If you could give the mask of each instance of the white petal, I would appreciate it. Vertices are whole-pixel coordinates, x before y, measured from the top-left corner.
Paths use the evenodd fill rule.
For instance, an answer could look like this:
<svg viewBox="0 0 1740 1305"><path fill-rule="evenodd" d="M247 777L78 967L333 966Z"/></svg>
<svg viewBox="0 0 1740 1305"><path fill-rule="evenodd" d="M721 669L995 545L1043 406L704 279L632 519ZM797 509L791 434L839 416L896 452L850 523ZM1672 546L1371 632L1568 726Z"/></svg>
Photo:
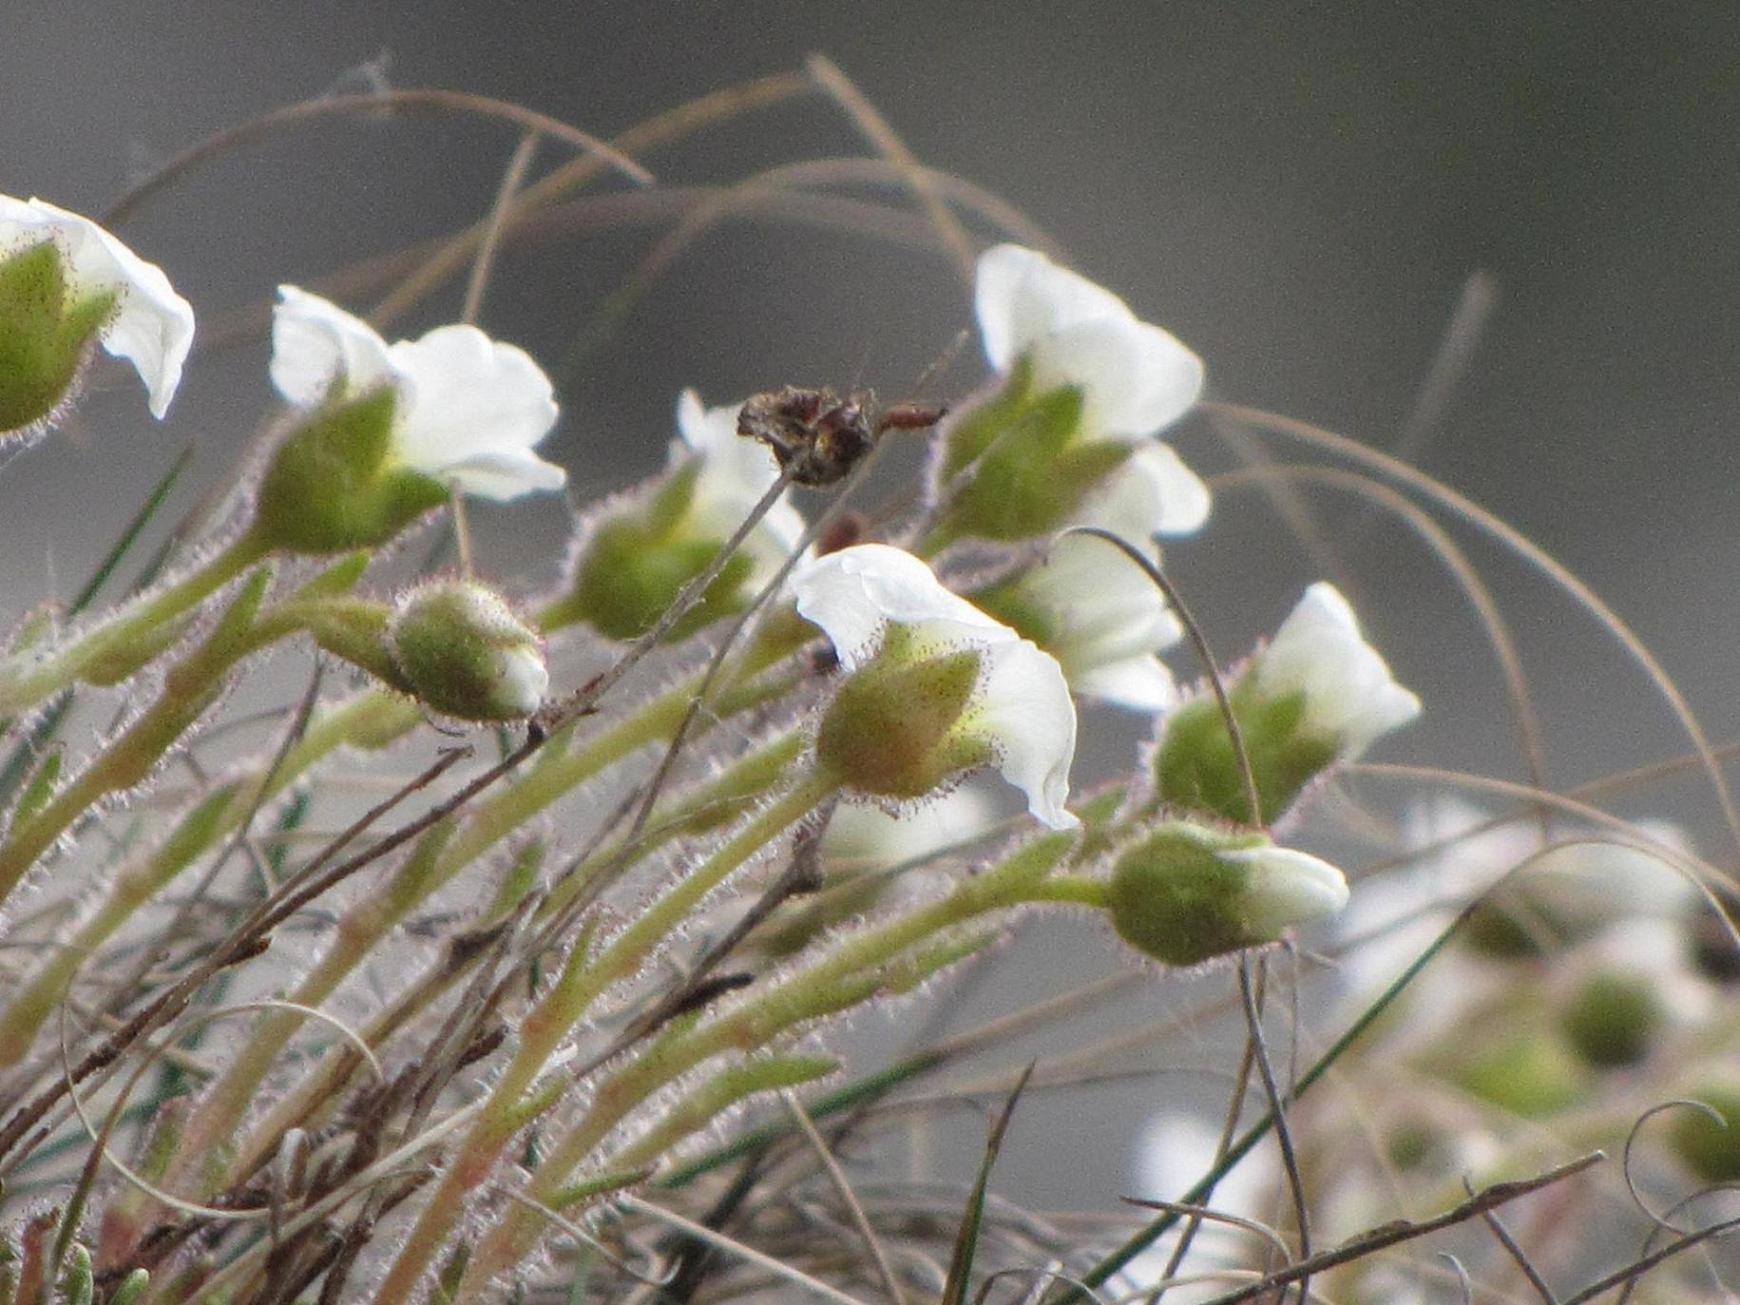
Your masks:
<svg viewBox="0 0 1740 1305"><path fill-rule="evenodd" d="M996 808L988 796L974 787L960 787L940 796L929 798L895 814L867 804L843 804L835 810L821 841L822 854L828 865L862 871L880 870L918 860L940 850L967 841L988 830L996 820Z"/></svg>
<svg viewBox="0 0 1740 1305"><path fill-rule="evenodd" d="M1203 526L1211 509L1211 495L1205 483L1188 467L1170 446L1150 440L1135 445L1125 462L1089 501L1078 520L1107 529L1140 546L1154 535L1178 536L1194 533Z"/></svg>
<svg viewBox="0 0 1740 1305"><path fill-rule="evenodd" d="M500 678L494 690L498 705L517 714L530 715L542 704L550 680L544 659L535 648L522 647L504 650L500 655Z"/></svg>
<svg viewBox="0 0 1740 1305"><path fill-rule="evenodd" d="M1202 361L1167 332L1145 323L1112 318L1072 324L1034 342L1029 351L1038 390L1067 385L1080 387L1084 395L1083 426L1092 438L1136 439L1155 433L1184 415L1200 396L1205 374Z"/></svg>
<svg viewBox="0 0 1740 1305"><path fill-rule="evenodd" d="M1195 1115L1170 1110L1153 1116L1141 1130L1134 1158L1136 1196L1177 1201L1216 1164L1221 1129ZM1263 1217L1262 1199L1272 1185L1274 1167L1273 1150L1259 1150L1249 1155L1224 1176L1215 1188L1213 1202L1215 1210L1250 1219Z"/></svg>
<svg viewBox="0 0 1740 1305"><path fill-rule="evenodd" d="M1078 670L1066 666L1072 688L1079 694L1134 711L1153 714L1169 710L1177 703L1179 696L1176 680L1167 666L1150 653L1121 660L1101 663Z"/></svg>
<svg viewBox="0 0 1740 1305"><path fill-rule="evenodd" d="M1259 684L1272 693L1303 691L1306 699L1305 721L1309 728L1342 737L1341 757L1356 758L1375 738L1413 720L1421 710L1419 698L1396 683L1381 655L1364 641L1351 606L1333 585L1321 581L1310 588L1254 663Z"/></svg>
<svg viewBox="0 0 1740 1305"><path fill-rule="evenodd" d="M969 730L993 744L995 766L1004 779L1027 795L1028 810L1041 822L1056 830L1079 825L1079 819L1065 809L1077 732L1076 711L1061 667L1055 659L1026 640L998 643L987 649L977 701L969 711Z"/></svg>
<svg viewBox="0 0 1740 1305"><path fill-rule="evenodd" d="M340 396L353 396L396 379L385 341L365 322L323 298L290 285L280 285L273 317L273 352L269 371L274 384L286 401L298 407L312 407L323 402L336 384Z"/></svg>
<svg viewBox="0 0 1740 1305"><path fill-rule="evenodd" d="M978 260L975 282L975 311L988 360L1000 374L1009 371L1017 357L1034 342L1061 329L1084 322L1107 319L1134 322L1132 311L1118 296L1083 277L1057 265L1041 253L1010 243L989 248Z"/></svg>
<svg viewBox="0 0 1740 1305"><path fill-rule="evenodd" d="M465 493L497 501L508 501L529 492L560 490L568 477L563 467L545 461L527 450L509 450L501 452L480 454L443 468L440 475L443 480L457 485Z"/></svg>
<svg viewBox="0 0 1740 1305"><path fill-rule="evenodd" d="M798 613L824 630L846 670L853 670L871 656L882 633L890 621L910 625L948 624L981 641L1016 641L1015 633L945 587L923 561L904 551L884 544L861 544L825 555L801 567L792 578Z"/></svg>
<svg viewBox="0 0 1740 1305"><path fill-rule="evenodd" d="M397 456L406 465L439 479L456 481L465 490L504 499L565 484L565 471L529 453L554 425L558 412L549 378L521 348L492 340L476 327L460 324L438 327L417 340L396 342L388 352L405 394L396 432ZM519 475L469 476L469 468L517 468Z"/></svg>
<svg viewBox="0 0 1740 1305"><path fill-rule="evenodd" d="M778 468L765 446L736 434L739 404L704 407L696 391L686 388L678 398L677 423L680 440L671 442L672 466L697 453L702 459L687 520L687 527L698 536L725 539L735 532L778 478ZM750 583L767 579L796 547L806 528L801 514L783 495L745 543L745 550L757 564Z"/></svg>
<svg viewBox="0 0 1740 1305"><path fill-rule="evenodd" d="M1337 867L1305 853L1282 847L1269 846L1221 852L1222 858L1248 865L1250 873L1243 899L1246 919L1257 936L1273 937L1285 929L1336 912L1346 905L1350 894L1345 877Z"/></svg>
<svg viewBox="0 0 1740 1305"><path fill-rule="evenodd" d="M194 332L194 314L188 302L174 290L161 268L142 259L97 223L38 198L27 201L0 195L0 256L20 237L31 243L43 238L53 238L65 256L68 289L81 298L94 293L114 293L117 309L99 337L106 352L131 362L146 387L153 416L163 418L179 384Z"/></svg>

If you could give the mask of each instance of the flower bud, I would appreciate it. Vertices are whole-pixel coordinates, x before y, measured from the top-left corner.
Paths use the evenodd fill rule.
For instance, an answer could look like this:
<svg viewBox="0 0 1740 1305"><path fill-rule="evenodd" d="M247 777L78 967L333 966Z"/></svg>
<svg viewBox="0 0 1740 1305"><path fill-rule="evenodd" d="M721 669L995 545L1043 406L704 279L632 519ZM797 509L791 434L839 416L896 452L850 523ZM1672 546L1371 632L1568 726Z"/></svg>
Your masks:
<svg viewBox="0 0 1740 1305"><path fill-rule="evenodd" d="M393 660L406 681L422 701L438 711L467 720L496 721L526 717L540 706L549 681L539 636L496 593L472 581L442 579L415 590L400 602L389 627L388 640Z"/></svg>
<svg viewBox="0 0 1740 1305"><path fill-rule="evenodd" d="M192 309L172 288L160 269L142 260L94 222L39 200L24 201L0 194L0 434L25 431L49 421L74 395L79 375L95 346L131 361L148 388L152 414L162 418L177 388L194 330Z"/></svg>
<svg viewBox="0 0 1740 1305"><path fill-rule="evenodd" d="M1720 1120L1695 1107L1681 1106L1677 1112L1670 1135L1670 1144L1682 1161L1700 1178L1710 1183L1729 1183L1740 1181L1740 1089L1733 1082L1708 1082L1686 1096L1714 1109Z"/></svg>
<svg viewBox="0 0 1740 1305"><path fill-rule="evenodd" d="M1228 693L1259 795L1261 823L1268 824L1287 810L1309 782L1336 762L1356 759L1374 739L1412 720L1421 710L1418 698L1395 682L1381 656L1364 641L1350 606L1333 586L1321 582L1311 587L1266 648L1253 655ZM1204 694L1167 716L1155 758L1155 779L1160 800L1175 808L1203 811L1240 823L1252 823L1243 780L1218 701Z"/></svg>
<svg viewBox="0 0 1740 1305"><path fill-rule="evenodd" d="M1305 853L1275 846L1260 835L1228 835L1184 823L1172 823L1160 827L1116 857L1106 899L1112 922L1121 938L1143 952L1172 966L1192 965L1221 954L1276 941L1287 929L1341 909L1349 895L1345 878L1337 868Z"/></svg>

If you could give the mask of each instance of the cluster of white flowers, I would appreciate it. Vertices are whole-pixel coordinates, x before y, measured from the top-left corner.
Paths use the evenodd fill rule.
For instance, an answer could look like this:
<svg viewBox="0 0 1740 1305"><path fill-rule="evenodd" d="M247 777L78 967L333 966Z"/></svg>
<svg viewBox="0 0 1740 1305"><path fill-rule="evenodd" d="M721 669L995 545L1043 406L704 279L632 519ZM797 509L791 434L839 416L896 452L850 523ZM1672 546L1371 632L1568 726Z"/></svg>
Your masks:
<svg viewBox="0 0 1740 1305"><path fill-rule="evenodd" d="M797 611L823 629L849 674L873 660L899 628L899 657L916 660L966 650L978 657L969 699L936 740L993 766L1025 795L1034 817L1057 829L1077 823L1067 806L1077 727L1073 693L1160 713L1178 700L1172 673L1157 655L1180 640L1180 625L1148 578L1089 538L1064 538L1014 582L1015 603L1045 628L1037 642L952 592L920 557L885 544L864 544L808 561L792 577ZM1000 244L979 260L975 305L986 358L997 376L1020 372L1035 391L1069 390L1080 398L1076 441L1121 443L1126 449L1073 513L1074 522L1112 531L1138 547L1200 529L1211 509L1208 489L1171 448L1153 437L1190 411L1203 390L1203 362L1167 331L1140 320L1119 297L1029 249ZM387 396L385 450L365 470L367 479L408 471L439 487L498 500L562 488L566 472L535 452L559 415L550 380L528 354L469 325L443 325L414 340L388 342L364 321L316 294L283 285L273 318L270 376L281 396L311 421L344 405ZM193 314L162 274L93 223L49 205L0 198L0 252L49 239L61 250L70 295L112 294L116 303L98 335L104 348L134 362L161 417L175 391L192 337ZM1253 667L1266 689L1304 692L1310 722L1338 734L1346 757L1417 712L1417 700L1393 683L1381 658L1363 643L1350 609L1330 586L1314 586ZM744 520L778 477L765 449L737 434L737 405L707 407L688 389L678 399L672 469L698 464L679 538L723 539ZM759 583L799 546L804 521L782 500L769 509L743 545ZM409 505L370 503L370 530L389 531L436 501L419 490ZM355 547L349 519L310 548ZM1283 884L1269 897L1284 916L1291 900ZM526 681L512 696L517 711L535 697ZM1299 888L1320 908L1323 888L1314 879ZM1263 859L1264 874L1287 864L1271 850ZM291 496L307 492L307 479L290 478ZM520 659L537 656L530 637Z"/></svg>

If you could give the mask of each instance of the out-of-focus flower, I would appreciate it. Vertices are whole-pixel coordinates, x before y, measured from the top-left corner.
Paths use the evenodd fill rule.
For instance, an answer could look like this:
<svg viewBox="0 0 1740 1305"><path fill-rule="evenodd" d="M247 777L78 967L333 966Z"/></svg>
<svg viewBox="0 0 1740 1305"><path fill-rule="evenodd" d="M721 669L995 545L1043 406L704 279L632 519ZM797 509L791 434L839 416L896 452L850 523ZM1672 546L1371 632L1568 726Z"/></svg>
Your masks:
<svg viewBox="0 0 1740 1305"><path fill-rule="evenodd" d="M1078 511L1086 497L1153 435L1189 411L1201 393L1204 373L1201 360L1162 328L1140 321L1119 297L1027 248L1002 244L984 253L977 266L976 310L986 355L1001 382L980 399L952 413L941 434L936 479L942 502L938 528L943 536L1015 540L1046 534ZM1209 492L1198 478L1174 458L1164 468L1162 530L1187 534L1200 527L1209 509Z"/></svg>
<svg viewBox="0 0 1740 1305"><path fill-rule="evenodd" d="M1269 643L1249 659L1229 693L1262 806L1261 820L1267 824L1286 811L1309 782L1337 762L1356 759L1376 738L1411 721L1421 711L1418 697L1395 682L1382 656L1365 642L1350 606L1331 584L1312 585ZM1210 812L1238 822L1251 822L1244 784L1218 702L1206 692L1166 717L1156 756L1155 775L1159 799L1175 808Z"/></svg>
<svg viewBox="0 0 1740 1305"><path fill-rule="evenodd" d="M144 260L95 222L44 201L0 195L0 434L26 430L48 419L70 398L93 345L131 363L146 387L151 414L162 419L178 386L194 333L194 313L157 266Z"/></svg>
<svg viewBox="0 0 1740 1305"><path fill-rule="evenodd" d="M905 801L922 797L964 773L989 764L1026 795L1031 814L1053 828L1071 827L1077 819L1064 808L1076 734L1076 715L1063 674L1055 659L943 586L921 559L886 545L862 544L829 554L806 565L793 578L798 613L824 630L848 675L821 721L817 737L817 760L845 786L872 796Z"/></svg>

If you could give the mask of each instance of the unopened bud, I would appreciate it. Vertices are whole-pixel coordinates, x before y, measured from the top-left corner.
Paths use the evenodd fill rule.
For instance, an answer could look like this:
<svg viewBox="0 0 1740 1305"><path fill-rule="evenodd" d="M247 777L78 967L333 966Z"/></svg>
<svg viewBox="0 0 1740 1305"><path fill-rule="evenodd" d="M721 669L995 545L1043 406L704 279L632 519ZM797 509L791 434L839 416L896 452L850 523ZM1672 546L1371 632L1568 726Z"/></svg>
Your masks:
<svg viewBox="0 0 1740 1305"><path fill-rule="evenodd" d="M1117 856L1108 890L1108 904L1114 928L1130 945L1170 965L1189 966L1219 955L1275 941L1289 928L1340 910L1349 897L1342 872L1324 861L1295 850L1277 847L1258 835L1225 835L1193 825L1174 823L1159 828Z"/></svg>
<svg viewBox="0 0 1740 1305"><path fill-rule="evenodd" d="M445 580L418 588L401 601L388 628L388 642L395 665L420 699L438 711L467 720L493 721L526 717L541 705L549 680L539 635L511 611L505 601L492 591L471 581Z"/></svg>

